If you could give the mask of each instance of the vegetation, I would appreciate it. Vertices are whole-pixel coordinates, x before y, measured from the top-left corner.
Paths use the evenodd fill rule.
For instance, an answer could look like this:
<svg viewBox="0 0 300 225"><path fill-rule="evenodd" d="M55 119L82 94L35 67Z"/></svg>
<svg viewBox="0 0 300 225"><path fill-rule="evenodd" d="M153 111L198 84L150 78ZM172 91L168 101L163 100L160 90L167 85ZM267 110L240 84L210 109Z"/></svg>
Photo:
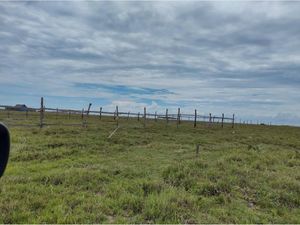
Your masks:
<svg viewBox="0 0 300 225"><path fill-rule="evenodd" d="M89 117L87 128L80 126L46 126L41 129L37 127L10 127L12 143L11 155L7 170L0 182L0 223L300 223L300 128L281 126L237 125L233 130L229 124L222 129L216 124L212 127L200 122L195 129L190 122L184 122L177 128L175 122L170 122L167 126L165 121L147 121L146 128L136 119L119 119L120 127L110 140L106 137L117 127L112 118L105 117L101 120L97 117ZM46 115L46 121L60 124L64 122L73 123L80 122L80 116L73 116L69 120L67 114L56 119L54 115ZM31 116L26 120L17 120L2 114L0 120L10 123L38 122L38 117ZM201 145L199 155L195 153L197 144Z"/></svg>

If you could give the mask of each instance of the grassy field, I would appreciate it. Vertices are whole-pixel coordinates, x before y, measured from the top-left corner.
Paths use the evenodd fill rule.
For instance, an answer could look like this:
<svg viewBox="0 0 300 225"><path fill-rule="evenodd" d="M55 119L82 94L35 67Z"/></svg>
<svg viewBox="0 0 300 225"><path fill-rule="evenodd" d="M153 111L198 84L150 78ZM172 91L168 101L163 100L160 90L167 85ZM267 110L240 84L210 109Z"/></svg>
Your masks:
<svg viewBox="0 0 300 225"><path fill-rule="evenodd" d="M235 130L228 125L221 129L219 125L209 128L204 124L199 124L195 129L191 123L184 123L177 128L174 122L169 123L148 121L146 127L135 119L120 119L120 128L111 139L106 138L117 127L111 118L96 118L89 118L89 127L46 126L42 129L35 127L10 127L12 143L11 156L7 170L0 182L0 223L300 223L300 128L272 126L236 126ZM59 118L56 122L80 122L79 116L77 119L65 116ZM23 120L14 120L0 114L0 120L9 123L23 123ZM201 144L200 155L195 154L196 144Z"/></svg>

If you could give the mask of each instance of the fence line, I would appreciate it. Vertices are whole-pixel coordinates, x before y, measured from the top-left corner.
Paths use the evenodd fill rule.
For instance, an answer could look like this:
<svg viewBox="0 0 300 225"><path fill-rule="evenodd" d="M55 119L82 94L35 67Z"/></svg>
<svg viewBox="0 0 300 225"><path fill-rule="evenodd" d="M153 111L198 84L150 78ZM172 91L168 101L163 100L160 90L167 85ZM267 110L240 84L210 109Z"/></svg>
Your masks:
<svg viewBox="0 0 300 225"><path fill-rule="evenodd" d="M159 120L165 120L167 125L171 121L175 121L178 128L182 121L193 121L193 126L196 127L198 122L208 122L209 127L213 124L220 123L222 128L224 127L224 123L230 124L233 129L235 125L235 116L229 117L225 117L223 112L221 116L212 115L210 112L209 115L201 115L197 113L197 109L196 108L194 114L190 114L182 113L180 108L178 108L177 114L170 114L167 107L165 114L158 114L155 110L155 113L148 113L145 106L142 116L140 112L125 112L119 111L119 107L117 105L114 112L104 111L102 106L99 109L99 111L91 110L92 103L90 103L87 110L84 109L80 110L68 109L64 109L45 107L43 96L40 102L40 108L25 107L27 108L21 108L18 106L0 105L0 111L7 111L7 117L10 118L10 115L13 111L24 112L27 120L30 112L34 112L38 114L39 118L38 126L41 128L45 125L56 125L55 123L49 124L45 123L45 113L54 113L56 120L59 114L64 114L68 115L69 120L72 114L81 115L81 123L75 124L56 124L59 125L69 125L67 126L78 125L87 126L87 122L86 118L90 116L98 116L101 121L103 116L112 116L118 127L119 123L119 118L136 118L139 122L141 115L143 120L143 126L146 127L146 122L148 119L153 120L156 122Z"/></svg>

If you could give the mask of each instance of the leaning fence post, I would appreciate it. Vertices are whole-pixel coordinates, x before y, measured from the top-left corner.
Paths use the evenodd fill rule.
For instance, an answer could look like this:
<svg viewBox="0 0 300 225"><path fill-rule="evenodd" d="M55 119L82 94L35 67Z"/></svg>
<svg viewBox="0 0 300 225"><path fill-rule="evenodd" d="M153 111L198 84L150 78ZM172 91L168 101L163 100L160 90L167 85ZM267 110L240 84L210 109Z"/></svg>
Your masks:
<svg viewBox="0 0 300 225"><path fill-rule="evenodd" d="M223 129L224 123L224 113L222 113L222 119L221 126Z"/></svg>
<svg viewBox="0 0 300 225"><path fill-rule="evenodd" d="M232 121L232 128L234 128L235 118L235 114L233 114Z"/></svg>
<svg viewBox="0 0 300 225"><path fill-rule="evenodd" d="M43 97L41 97L40 110L40 128L44 127L43 126L43 118L44 120L43 115L44 106Z"/></svg>
<svg viewBox="0 0 300 225"><path fill-rule="evenodd" d="M194 123L194 129L196 127L197 115L197 110L195 108L195 112Z"/></svg>
<svg viewBox="0 0 300 225"><path fill-rule="evenodd" d="M84 121L84 127L87 128L88 124L87 120L89 117L90 110L92 103L89 103L88 109L87 112L87 117Z"/></svg>
<svg viewBox="0 0 300 225"><path fill-rule="evenodd" d="M90 110L92 103L89 103L89 106L87 112L87 116L89 116Z"/></svg>
<svg viewBox="0 0 300 225"><path fill-rule="evenodd" d="M168 109L166 109L166 122L168 123L169 122L168 119Z"/></svg>
<svg viewBox="0 0 300 225"><path fill-rule="evenodd" d="M144 128L146 125L146 107L144 107Z"/></svg>

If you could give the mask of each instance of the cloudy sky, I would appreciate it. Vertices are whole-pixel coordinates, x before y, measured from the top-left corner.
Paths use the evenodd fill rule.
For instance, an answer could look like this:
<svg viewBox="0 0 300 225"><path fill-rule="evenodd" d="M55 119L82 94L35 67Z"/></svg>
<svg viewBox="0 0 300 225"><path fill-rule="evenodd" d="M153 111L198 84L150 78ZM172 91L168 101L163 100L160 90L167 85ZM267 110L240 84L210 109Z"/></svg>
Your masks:
<svg viewBox="0 0 300 225"><path fill-rule="evenodd" d="M150 111L164 111L167 106L172 113L180 106L184 113L192 113L195 108L202 114L220 115L223 111L227 115L235 114L243 120L263 120L267 122L300 125L300 12L300 2L191 2L95 2L38 2L0 2L0 104L9 104L24 103L30 106L38 106L40 97L44 95L46 106L80 109L87 106L90 101L94 110L101 106L108 110L118 105L121 111L141 111L145 105Z"/></svg>

